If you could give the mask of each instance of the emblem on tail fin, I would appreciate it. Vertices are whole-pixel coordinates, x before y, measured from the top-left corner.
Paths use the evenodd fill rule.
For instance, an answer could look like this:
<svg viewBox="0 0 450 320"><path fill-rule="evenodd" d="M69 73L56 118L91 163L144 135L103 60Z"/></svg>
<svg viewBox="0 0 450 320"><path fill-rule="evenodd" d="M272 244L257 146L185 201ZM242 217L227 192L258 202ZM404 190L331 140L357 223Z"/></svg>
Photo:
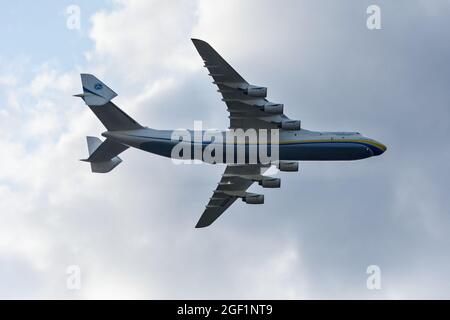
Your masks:
<svg viewBox="0 0 450 320"><path fill-rule="evenodd" d="M144 128L110 101L118 95L99 79L90 74L81 74L83 93L74 96L81 97L90 108L109 131L116 131L140 129Z"/></svg>
<svg viewBox="0 0 450 320"><path fill-rule="evenodd" d="M112 100L112 99L118 95L111 89L94 76L90 74L81 74L82 83L83 89L83 94L76 96L81 96L89 106L102 106L106 104Z"/></svg>

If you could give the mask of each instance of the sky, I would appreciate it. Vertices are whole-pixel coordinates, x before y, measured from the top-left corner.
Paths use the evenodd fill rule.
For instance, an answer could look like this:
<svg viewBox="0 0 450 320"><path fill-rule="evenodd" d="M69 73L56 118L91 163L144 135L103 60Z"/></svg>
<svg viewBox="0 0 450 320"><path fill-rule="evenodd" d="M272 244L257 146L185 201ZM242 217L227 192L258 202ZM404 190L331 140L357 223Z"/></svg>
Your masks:
<svg viewBox="0 0 450 320"><path fill-rule="evenodd" d="M20 0L2 5L0 36L3 42L0 57L0 257L0 298L7 299L332 299L450 299L450 239L449 160L450 108L449 19L450 1L398 0L293 1L179 0L40 1L36 3ZM77 161L87 156L85 136L99 136L105 129L82 101L71 96L81 92L79 73L94 73L120 95L114 101L140 123L158 129L192 128L194 121L202 121L205 128L228 128L226 109L191 41L193 37L208 41L251 84L267 86L270 101L284 103L287 116L301 120L305 129L329 131L358 131L385 144L389 149L381 156L353 162L301 162L299 173L279 173L283 188L272 190L253 186L250 191L266 194L264 206L247 206L238 200L211 228L194 228L223 170L221 165L174 165L170 160L132 149L122 154L123 163L108 175L91 174L88 164ZM368 5L379 5L381 12L381 30L369 30L366 25ZM381 272L381 289L371 291L367 286L367 267L376 264ZM80 29L67 28L67 7L75 4L80 10ZM80 269L80 288L68 287L71 265Z"/></svg>

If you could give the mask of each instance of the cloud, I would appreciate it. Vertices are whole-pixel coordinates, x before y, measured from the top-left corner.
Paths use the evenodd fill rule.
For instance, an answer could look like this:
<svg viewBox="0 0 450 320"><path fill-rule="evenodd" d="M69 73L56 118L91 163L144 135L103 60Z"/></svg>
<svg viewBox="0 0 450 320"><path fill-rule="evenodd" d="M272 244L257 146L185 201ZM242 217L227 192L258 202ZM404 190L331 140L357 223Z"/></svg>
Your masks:
<svg viewBox="0 0 450 320"><path fill-rule="evenodd" d="M445 170L450 154L445 140L448 135L447 43L435 40L449 38L445 19L448 6L435 7L427 3L433 18L420 12L424 2L382 3L383 30L370 32L365 27L367 2L318 3L311 1L292 1L279 7L268 1L176 1L112 1L112 7L93 14L89 33L92 46L83 65L67 68L45 60L37 65L27 58L12 64L0 59L0 125L2 158L0 169L0 259L4 267L0 279L17 290L0 287L0 297L41 298L406 298L449 297L449 290L444 285L450 263L447 253L448 201L445 194L450 176ZM174 166L169 160L131 149L121 156L125 162L108 175L92 175L87 165L77 160L86 156L85 135L98 135L105 130L83 102L70 96L80 91L79 72L93 72L120 94L115 101L142 124L160 128L191 127L194 120L203 119L206 127L227 127L227 112L188 38L194 37L207 39L249 82L268 86L271 100L285 103L288 115L301 119L306 128L338 130L354 129L387 143L389 150L383 157L348 163L300 163L300 174L281 174L283 189L267 192L265 206L250 207L238 202L212 227L201 231L193 228L222 172L222 166ZM376 292L365 289L367 265L381 265L383 290ZM66 290L66 267L75 264L82 268L82 291Z"/></svg>
<svg viewBox="0 0 450 320"><path fill-rule="evenodd" d="M107 12L101 11L92 17L93 26L90 35L95 44L95 50L88 55L94 60L105 62L114 67L125 79L134 83L137 78L153 79L153 73L166 72L180 68L185 69L189 59L185 59L186 47L190 37L186 38L196 21L196 1L180 0L174 2L134 0L130 1L114 1L115 9Z"/></svg>
<svg viewBox="0 0 450 320"><path fill-rule="evenodd" d="M17 78L12 75L3 75L5 76L0 76L0 85L7 86L12 86L17 84Z"/></svg>

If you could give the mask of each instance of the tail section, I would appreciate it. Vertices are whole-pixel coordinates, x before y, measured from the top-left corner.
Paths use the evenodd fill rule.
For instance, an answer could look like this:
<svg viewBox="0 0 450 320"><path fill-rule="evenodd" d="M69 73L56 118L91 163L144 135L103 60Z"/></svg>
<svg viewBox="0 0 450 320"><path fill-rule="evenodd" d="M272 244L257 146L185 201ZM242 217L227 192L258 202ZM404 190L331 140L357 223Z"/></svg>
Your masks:
<svg viewBox="0 0 450 320"><path fill-rule="evenodd" d="M97 173L107 173L111 171L123 161L118 157L119 154L128 149L128 147L124 145L117 143L107 139L103 143L98 137L91 137L87 136L87 142L89 154L89 158L81 161L89 162L91 165L92 172Z"/></svg>
<svg viewBox="0 0 450 320"><path fill-rule="evenodd" d="M86 103L90 106L103 106L118 95L106 85L94 76L89 74L81 74L81 77L83 89L83 96Z"/></svg>
<svg viewBox="0 0 450 320"><path fill-rule="evenodd" d="M81 77L83 89L83 93L75 96L81 97L108 130L109 131L120 131L140 129L143 127L110 101L118 95L115 92L94 76L89 74L81 74Z"/></svg>

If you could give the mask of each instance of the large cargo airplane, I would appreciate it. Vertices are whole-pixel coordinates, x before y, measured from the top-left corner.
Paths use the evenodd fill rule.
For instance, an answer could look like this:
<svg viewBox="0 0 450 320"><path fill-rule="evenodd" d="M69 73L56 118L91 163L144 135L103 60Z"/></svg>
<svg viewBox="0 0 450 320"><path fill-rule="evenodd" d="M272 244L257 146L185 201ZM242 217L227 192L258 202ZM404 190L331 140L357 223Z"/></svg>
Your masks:
<svg viewBox="0 0 450 320"><path fill-rule="evenodd" d="M277 141L269 139L265 143L277 146L277 159L269 162L262 162L259 156L254 164L249 161L248 155L251 142L244 142L246 154L243 161L238 162L236 157L225 157L220 161L213 162L228 164L196 227L200 228L209 226L239 198L248 204L264 204L264 196L246 191L255 181L265 188L280 188L280 179L263 175L274 164L280 171L293 172L298 171L298 161L328 161L357 160L380 155L385 152L386 146L357 132L321 132L311 131L301 128L300 120L292 120L285 115L283 104L270 102L266 99L267 88L250 84L241 76L205 41L192 39L194 44L220 93L229 113L230 124L228 129L247 129L278 131ZM111 172L122 160L117 156L130 147L136 148L166 157L173 157L173 148L180 144L180 138L174 134L174 130L158 130L142 126L110 101L118 94L91 74L81 74L83 93L77 96L82 98L107 129L102 135L107 139L103 141L95 137L87 137L89 156L85 161L90 163L92 172L101 173ZM205 141L188 141L190 147L200 146L201 151L209 145L216 143L215 140ZM237 142L230 143L224 139L222 146L225 153L231 148L236 152ZM191 152L189 158L204 161L203 154ZM194 137L195 131L188 131ZM220 133L225 137L228 131Z"/></svg>

